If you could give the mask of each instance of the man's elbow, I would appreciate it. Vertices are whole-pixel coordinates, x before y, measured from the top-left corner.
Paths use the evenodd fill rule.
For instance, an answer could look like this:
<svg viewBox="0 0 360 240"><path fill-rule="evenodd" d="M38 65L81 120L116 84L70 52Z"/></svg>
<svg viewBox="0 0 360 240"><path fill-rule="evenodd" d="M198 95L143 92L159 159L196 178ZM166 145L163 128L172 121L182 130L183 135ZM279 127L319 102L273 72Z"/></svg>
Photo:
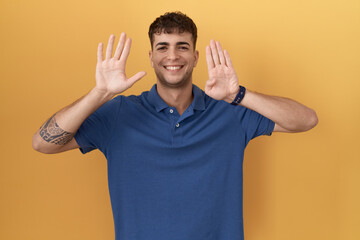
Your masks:
<svg viewBox="0 0 360 240"><path fill-rule="evenodd" d="M308 131L315 127L318 123L319 120L315 111L311 109L309 109L308 113L303 115L301 119L294 119L292 124L286 127L284 127L284 132L295 133L303 132Z"/></svg>
<svg viewBox="0 0 360 240"><path fill-rule="evenodd" d="M39 134L37 133L35 133L32 138L32 148L36 151L43 153L45 153L41 143L41 141L37 135Z"/></svg>
<svg viewBox="0 0 360 240"><path fill-rule="evenodd" d="M318 117L316 113L312 108L311 110L310 108L309 113L306 119L305 124L303 127L302 131L307 131L313 128L317 125L319 121Z"/></svg>
<svg viewBox="0 0 360 240"><path fill-rule="evenodd" d="M38 133L36 133L33 135L32 142L32 148L36 151L41 152L39 153L50 154L55 153L53 150L52 152L50 148L45 146L46 144L44 140L40 137Z"/></svg>

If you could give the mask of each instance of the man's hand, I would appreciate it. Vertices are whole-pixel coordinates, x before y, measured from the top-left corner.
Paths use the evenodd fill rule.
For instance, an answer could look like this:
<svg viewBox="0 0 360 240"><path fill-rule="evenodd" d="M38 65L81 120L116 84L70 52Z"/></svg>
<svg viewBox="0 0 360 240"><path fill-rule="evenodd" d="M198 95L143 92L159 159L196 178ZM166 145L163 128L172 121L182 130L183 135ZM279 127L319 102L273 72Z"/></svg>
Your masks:
<svg viewBox="0 0 360 240"><path fill-rule="evenodd" d="M97 56L96 75L96 85L95 89L103 93L114 95L119 94L123 92L129 88L137 81L147 74L143 71L139 72L130 78L127 78L125 72L125 67L128 55L129 55L131 44L131 38L126 39L126 34L122 33L113 57L112 56L113 49L115 36L111 35L107 46L105 59L103 61L103 45L101 42L98 46Z"/></svg>
<svg viewBox="0 0 360 240"><path fill-rule="evenodd" d="M222 100L226 101L230 103L234 100L239 90L239 82L234 68L233 68L229 53L225 50L223 51L219 42L215 42L214 40L210 40L210 46L206 46L206 56L208 68L209 79L206 83L205 88L205 93L211 97L218 100Z"/></svg>

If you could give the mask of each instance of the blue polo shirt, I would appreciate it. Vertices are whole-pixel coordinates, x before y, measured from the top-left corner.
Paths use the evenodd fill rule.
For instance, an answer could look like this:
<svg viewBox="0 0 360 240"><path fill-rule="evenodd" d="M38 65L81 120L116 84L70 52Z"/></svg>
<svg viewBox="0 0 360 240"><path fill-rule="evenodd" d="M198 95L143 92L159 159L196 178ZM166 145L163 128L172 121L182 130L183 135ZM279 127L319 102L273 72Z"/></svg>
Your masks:
<svg viewBox="0 0 360 240"><path fill-rule="evenodd" d="M159 97L155 84L152 89L137 96L119 96L106 103L83 122L75 137L83 154L97 148L106 156L108 167L108 182L115 227L116 240L240 240L244 239L243 224L243 163L244 149L250 140L260 135L271 135L274 127L274 122L251 110L212 99L197 87L193 86L194 101L180 117L175 107L170 107Z"/></svg>

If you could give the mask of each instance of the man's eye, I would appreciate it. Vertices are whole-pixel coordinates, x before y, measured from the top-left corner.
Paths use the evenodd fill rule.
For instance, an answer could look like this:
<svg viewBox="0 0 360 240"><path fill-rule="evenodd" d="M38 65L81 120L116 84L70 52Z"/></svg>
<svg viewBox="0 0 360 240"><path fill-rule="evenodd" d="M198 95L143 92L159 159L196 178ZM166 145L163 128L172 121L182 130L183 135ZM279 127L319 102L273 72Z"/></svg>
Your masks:
<svg viewBox="0 0 360 240"><path fill-rule="evenodd" d="M166 49L165 45L164 47L161 47L156 50L165 50Z"/></svg>
<svg viewBox="0 0 360 240"><path fill-rule="evenodd" d="M184 46L181 46L180 49L183 50L188 50L188 47Z"/></svg>

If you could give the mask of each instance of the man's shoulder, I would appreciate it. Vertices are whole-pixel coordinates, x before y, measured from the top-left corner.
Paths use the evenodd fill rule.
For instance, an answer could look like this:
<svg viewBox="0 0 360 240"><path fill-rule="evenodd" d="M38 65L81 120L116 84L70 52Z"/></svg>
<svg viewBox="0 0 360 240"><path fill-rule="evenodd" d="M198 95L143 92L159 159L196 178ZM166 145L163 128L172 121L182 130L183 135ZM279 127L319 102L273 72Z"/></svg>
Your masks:
<svg viewBox="0 0 360 240"><path fill-rule="evenodd" d="M149 92L150 91L143 91L142 93L135 95L137 94L125 95L118 95L112 99L112 101L121 102L125 101L126 102L139 102L143 101L144 98L146 98Z"/></svg>
<svg viewBox="0 0 360 240"><path fill-rule="evenodd" d="M146 105L147 99L149 92L150 91L145 91L137 95L133 94L134 95L118 95L108 102L109 103L114 106L119 106L121 109L126 111L129 107L131 109L137 106L142 106Z"/></svg>

